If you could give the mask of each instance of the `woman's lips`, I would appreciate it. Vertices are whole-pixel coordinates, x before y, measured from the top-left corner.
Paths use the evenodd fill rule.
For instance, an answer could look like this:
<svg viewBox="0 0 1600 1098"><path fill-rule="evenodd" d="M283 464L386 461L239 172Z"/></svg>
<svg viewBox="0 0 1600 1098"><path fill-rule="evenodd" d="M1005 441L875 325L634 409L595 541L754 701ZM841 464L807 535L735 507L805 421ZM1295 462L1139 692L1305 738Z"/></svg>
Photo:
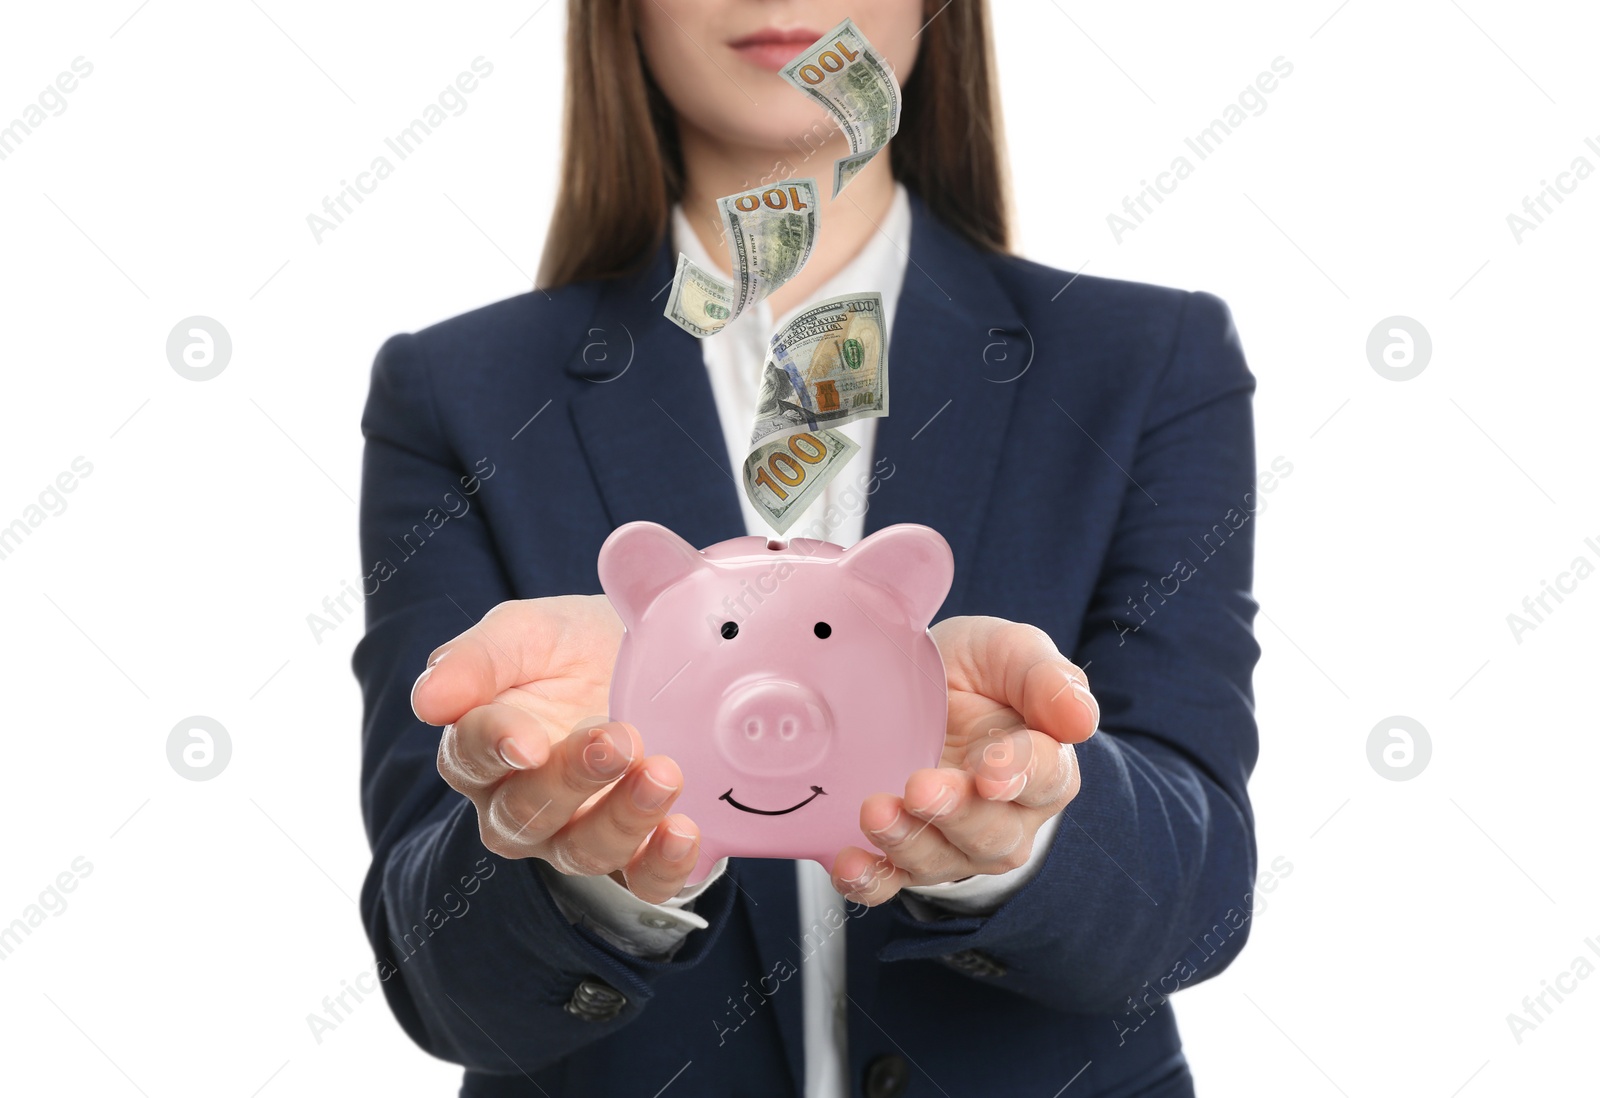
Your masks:
<svg viewBox="0 0 1600 1098"><path fill-rule="evenodd" d="M729 44L733 51L753 65L771 72L778 72L805 48L813 43L820 37L820 33L806 29L789 30L767 30L746 36Z"/></svg>

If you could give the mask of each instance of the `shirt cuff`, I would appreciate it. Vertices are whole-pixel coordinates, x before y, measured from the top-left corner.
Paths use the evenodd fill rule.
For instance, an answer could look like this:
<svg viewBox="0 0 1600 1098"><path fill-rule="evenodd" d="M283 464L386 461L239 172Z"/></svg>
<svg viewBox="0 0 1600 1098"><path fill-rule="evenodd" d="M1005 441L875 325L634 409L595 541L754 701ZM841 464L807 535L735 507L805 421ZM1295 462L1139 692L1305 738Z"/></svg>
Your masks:
<svg viewBox="0 0 1600 1098"><path fill-rule="evenodd" d="M658 905L642 900L608 875L584 876L562 874L542 860L535 859L536 868L555 902L570 924L583 926L622 951L649 960L670 960L692 930L708 928L709 922L692 911L692 902L724 873L729 859L723 858L714 863L707 877Z"/></svg>
<svg viewBox="0 0 1600 1098"><path fill-rule="evenodd" d="M1048 855L1062 816L1058 814L1046 819L1037 832L1028 860L1021 866L1000 874L980 874L958 881L920 886L906 886L901 893L905 907L920 921L933 921L943 916L986 916L992 914L1036 876Z"/></svg>

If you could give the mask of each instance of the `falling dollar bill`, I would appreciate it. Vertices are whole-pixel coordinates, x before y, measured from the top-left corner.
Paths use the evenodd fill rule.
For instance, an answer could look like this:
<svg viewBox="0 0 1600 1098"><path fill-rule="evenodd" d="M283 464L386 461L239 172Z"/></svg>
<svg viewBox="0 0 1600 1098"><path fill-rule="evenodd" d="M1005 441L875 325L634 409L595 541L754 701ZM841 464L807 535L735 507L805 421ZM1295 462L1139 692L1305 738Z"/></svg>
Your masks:
<svg viewBox="0 0 1600 1098"><path fill-rule="evenodd" d="M686 256L681 252L664 315L681 328L698 338L704 338L719 331L731 317L734 288L715 274L705 271Z"/></svg>
<svg viewBox="0 0 1600 1098"><path fill-rule="evenodd" d="M748 498L779 535L786 532L861 447L842 432L831 430L792 433L758 444L747 457L744 466L744 482Z"/></svg>
<svg viewBox="0 0 1600 1098"><path fill-rule="evenodd" d="M795 276L809 259L817 237L817 192L814 178L784 180L772 186L723 197L718 202L735 274L740 283L734 316L753 305Z"/></svg>
<svg viewBox="0 0 1600 1098"><path fill-rule="evenodd" d="M887 334L881 294L858 293L808 306L772 337L764 364L749 453L744 464L744 487L748 498L780 535L841 469L858 447L835 428L866 417L889 414Z"/></svg>
<svg viewBox="0 0 1600 1098"><path fill-rule="evenodd" d="M772 337L763 369L751 445L757 445L772 435L786 431L840 426L864 417L888 415L887 345L882 296L870 291L809 305Z"/></svg>
<svg viewBox="0 0 1600 1098"><path fill-rule="evenodd" d="M719 198L718 207L736 281L730 283L718 274L705 270L681 253L664 316L699 339L711 335L795 276L810 258L818 232L816 181L797 177Z"/></svg>
<svg viewBox="0 0 1600 1098"><path fill-rule="evenodd" d="M850 144L851 154L835 162L833 197L837 197L855 176L898 131L901 109L900 89L891 69L848 17L782 68L781 76L832 114Z"/></svg>

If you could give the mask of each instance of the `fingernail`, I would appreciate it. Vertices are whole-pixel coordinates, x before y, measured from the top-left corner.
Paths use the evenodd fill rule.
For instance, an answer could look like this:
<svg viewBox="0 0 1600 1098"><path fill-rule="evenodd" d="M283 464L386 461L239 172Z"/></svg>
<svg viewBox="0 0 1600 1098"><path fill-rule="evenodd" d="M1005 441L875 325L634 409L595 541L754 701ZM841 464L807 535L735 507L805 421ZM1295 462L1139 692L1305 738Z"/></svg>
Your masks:
<svg viewBox="0 0 1600 1098"><path fill-rule="evenodd" d="M643 769L632 790L631 797L635 807L644 812L655 812L671 797L677 792L678 786L664 784L654 777L648 769Z"/></svg>
<svg viewBox="0 0 1600 1098"><path fill-rule="evenodd" d="M1090 690L1076 680L1072 680L1072 686L1073 694L1090 718L1092 728L1097 728L1100 717L1100 710L1098 704Z"/></svg>
<svg viewBox="0 0 1600 1098"><path fill-rule="evenodd" d="M692 852L695 842L694 836L680 833L669 825L664 825L664 831L660 846L660 851L664 859L674 862L683 860Z"/></svg>
<svg viewBox="0 0 1600 1098"><path fill-rule="evenodd" d="M913 804L907 804L907 808L916 815L923 817L935 816L947 809L954 799L953 795L946 786L941 785L935 794L930 799Z"/></svg>
<svg viewBox="0 0 1600 1098"><path fill-rule="evenodd" d="M513 738L508 737L501 740L497 746L497 753L506 766L516 770L526 770L532 768L532 763Z"/></svg>
<svg viewBox="0 0 1600 1098"><path fill-rule="evenodd" d="M871 882L873 876L869 865L857 877L841 880L848 888L847 894L858 891Z"/></svg>
<svg viewBox="0 0 1600 1098"><path fill-rule="evenodd" d="M605 728L598 728L590 732L591 741L585 748L582 755L585 764L596 777L608 780L623 772L631 761L631 741L621 731Z"/></svg>
<svg viewBox="0 0 1600 1098"><path fill-rule="evenodd" d="M449 648L438 652L431 657L426 666L430 670L438 664L445 656L449 654Z"/></svg>
<svg viewBox="0 0 1600 1098"><path fill-rule="evenodd" d="M896 844L904 841L910 834L912 830L912 823L905 814L897 809L895 818L885 828L874 830L869 830L869 835L882 844Z"/></svg>
<svg viewBox="0 0 1600 1098"><path fill-rule="evenodd" d="M1013 800L1020 795L1027 783L1028 776L1026 771L1013 776L997 793L985 795L985 799L993 801L1008 801Z"/></svg>
<svg viewBox="0 0 1600 1098"><path fill-rule="evenodd" d="M419 675L415 681L411 690L411 694L413 698L417 690L418 690L431 674L432 666L430 665Z"/></svg>

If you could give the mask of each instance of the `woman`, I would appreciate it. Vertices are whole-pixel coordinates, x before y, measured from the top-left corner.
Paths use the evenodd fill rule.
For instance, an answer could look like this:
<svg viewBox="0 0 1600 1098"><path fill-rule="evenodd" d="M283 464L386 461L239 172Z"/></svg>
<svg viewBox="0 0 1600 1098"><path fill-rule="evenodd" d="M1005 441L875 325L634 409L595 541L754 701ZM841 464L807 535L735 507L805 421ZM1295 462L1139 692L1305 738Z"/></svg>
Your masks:
<svg viewBox="0 0 1600 1098"><path fill-rule="evenodd" d="M565 170L538 290L387 342L378 354L367 411L361 542L375 579L355 666L366 695L364 808L375 856L361 904L390 1005L414 1041L467 1069L463 1095L1002 1094L1187 1095L1193 1091L1166 996L1225 968L1246 940L1256 856L1246 781L1255 761L1250 514L1255 510L1250 376L1225 306L1212 296L1065 274L1010 256L986 10L975 0L883 0L853 12L838 0L570 0ZM933 631L949 674L950 720L943 762L861 805L862 840L829 866L735 858L689 889L696 821L670 811L685 776L639 729L603 718L621 626L598 587L595 554L611 529L638 518L662 522L698 548L762 529L734 480L749 419L747 356L787 314L831 291L879 290L891 322L894 414L851 426L867 444L798 527L845 544L898 521L932 525L952 544L956 578ZM801 275L702 345L661 316L676 251L727 271L713 221L716 197L789 175L827 177L845 142L775 70L847 15L899 74L905 101L900 133L823 212L819 245Z"/></svg>

